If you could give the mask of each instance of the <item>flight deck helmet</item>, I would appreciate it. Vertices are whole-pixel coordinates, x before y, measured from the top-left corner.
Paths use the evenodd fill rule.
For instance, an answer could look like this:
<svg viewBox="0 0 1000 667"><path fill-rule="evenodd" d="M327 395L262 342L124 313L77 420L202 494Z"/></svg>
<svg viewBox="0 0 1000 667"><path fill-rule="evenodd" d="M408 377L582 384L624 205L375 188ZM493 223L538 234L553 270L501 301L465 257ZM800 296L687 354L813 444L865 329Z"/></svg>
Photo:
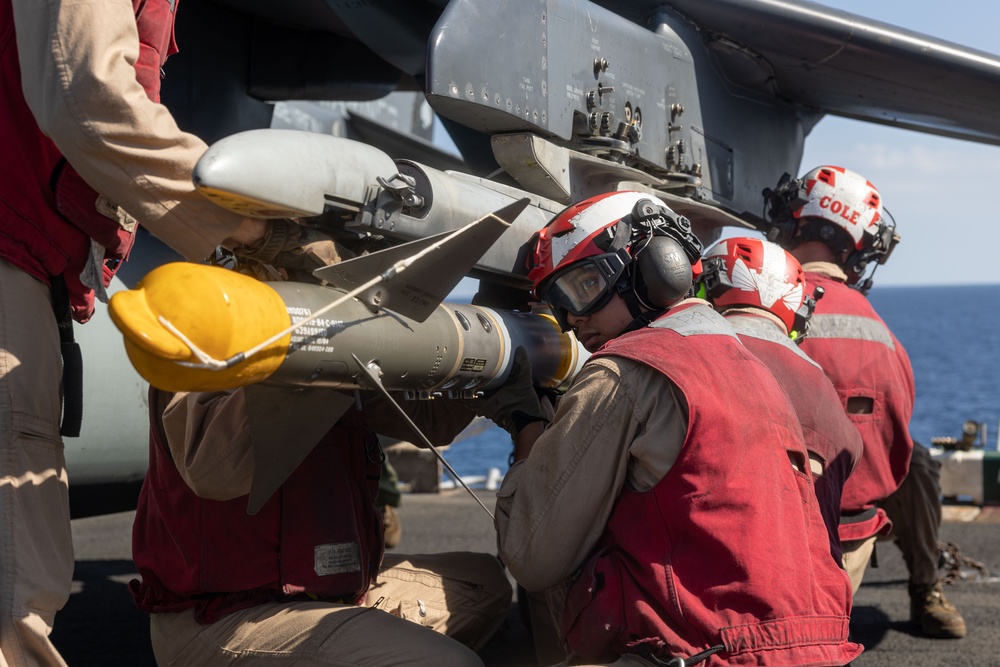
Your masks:
<svg viewBox="0 0 1000 667"><path fill-rule="evenodd" d="M700 260L701 245L692 232L690 221L674 212L661 199L642 192L622 191L595 196L568 207L536 234L533 240L533 252L528 258L530 278L536 298L549 304L562 329L569 330L568 313L584 317L602 309L616 293L622 296L634 318L640 318L644 310L661 311L683 298L690 292L692 281L692 265Z"/></svg>
<svg viewBox="0 0 1000 667"><path fill-rule="evenodd" d="M702 260L702 272L699 278L698 294L710 301L718 308L746 306L759 308L770 312L781 320L792 338L797 338L804 334L807 322L815 306L815 299L806 292L806 281L799 262L789 253L776 244L756 238L735 237L721 240L705 251Z"/></svg>
<svg viewBox="0 0 1000 667"><path fill-rule="evenodd" d="M766 222L764 228L767 238L787 249L792 249L807 241L822 241L836 256L846 258L842 264L850 284L866 283L870 288L870 278L862 280L870 262L885 263L899 238L895 231L895 224L890 215L887 220L879 192L866 178L854 171L838 166L820 166L808 172L801 179L793 179L786 173L774 190L764 189Z"/></svg>

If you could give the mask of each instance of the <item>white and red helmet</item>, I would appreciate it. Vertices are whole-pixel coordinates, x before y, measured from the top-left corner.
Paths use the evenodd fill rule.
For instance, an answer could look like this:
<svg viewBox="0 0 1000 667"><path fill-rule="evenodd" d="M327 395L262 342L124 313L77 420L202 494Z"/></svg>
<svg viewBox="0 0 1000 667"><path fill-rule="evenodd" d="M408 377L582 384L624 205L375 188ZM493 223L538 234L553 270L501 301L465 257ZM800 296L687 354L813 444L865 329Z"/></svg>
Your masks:
<svg viewBox="0 0 1000 667"><path fill-rule="evenodd" d="M550 305L563 328L567 329L566 312L584 316L603 308L614 293L633 292L644 307L662 309L672 303L677 293L686 293L691 283L691 263L699 260L700 244L692 232L689 221L673 212L661 199L643 192L623 191L607 193L589 198L567 208L536 234L528 272L536 297ZM637 272L632 270L633 259L641 269Z"/></svg>
<svg viewBox="0 0 1000 667"><path fill-rule="evenodd" d="M737 237L720 240L703 254L703 270L700 281L705 287L705 297L719 308L749 306L763 309L778 317L790 334L802 326L795 319L809 298L806 292L806 283L800 264L792 255L776 244L761 239Z"/></svg>
<svg viewBox="0 0 1000 667"><path fill-rule="evenodd" d="M818 218L830 222L843 229L852 240L855 250L873 247L881 237L883 212L882 199L877 189L863 176L846 168L835 166L821 166L810 171L801 178L805 197L805 204L791 212L795 219Z"/></svg>
<svg viewBox="0 0 1000 667"><path fill-rule="evenodd" d="M832 250L845 270L848 282L866 292L871 285L871 275L865 276L866 270L871 263L884 264L899 240L891 216L886 217L880 193L867 179L855 172L839 166L820 166L808 172L798 180L785 173L775 189L764 190L767 220L761 227L768 239L787 249L793 249L805 242L820 241Z"/></svg>
<svg viewBox="0 0 1000 667"><path fill-rule="evenodd" d="M560 213L545 227L538 232L528 278L532 281L536 296L540 297L539 288L552 274L582 259L607 254L612 242L617 224L624 216L629 214L640 199L652 199L649 195L639 192L627 191L605 193L571 205Z"/></svg>

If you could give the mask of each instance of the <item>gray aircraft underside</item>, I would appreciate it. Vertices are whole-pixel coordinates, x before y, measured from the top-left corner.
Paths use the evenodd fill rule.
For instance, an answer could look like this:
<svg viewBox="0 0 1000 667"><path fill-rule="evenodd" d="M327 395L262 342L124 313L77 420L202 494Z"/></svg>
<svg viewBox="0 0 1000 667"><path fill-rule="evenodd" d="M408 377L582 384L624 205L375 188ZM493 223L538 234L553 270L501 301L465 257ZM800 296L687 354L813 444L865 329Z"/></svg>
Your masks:
<svg viewBox="0 0 1000 667"><path fill-rule="evenodd" d="M335 0L185 0L178 15L177 34L181 50L167 65L162 98L184 127L212 144L235 133L263 128L299 129L373 146L415 181L409 193L425 194L423 208L386 208L387 194L322 192L329 209L368 211L349 224L373 229L380 210L392 224L377 230L400 242L445 231L525 195L533 201L523 218L481 262L476 277L524 290L516 254L528 235L564 205L603 190L632 187L658 194L690 218L706 241L720 225L747 224L761 213L761 192L786 172L797 174L805 136L826 113L985 143L1000 144L1000 57L812 3L789 0L599 0L409 0L362 2ZM146 385L128 363L119 336L102 307L91 323L75 329L84 349L85 407L82 437L66 441L74 516L129 509L145 470L147 455ZM130 287L150 269L177 256L144 233L112 289ZM442 122L462 155L456 156L434 144L433 123ZM296 179L295 166L280 159L275 172ZM472 203L445 196L452 191L479 193ZM273 185L275 200L285 196L278 176Z"/></svg>

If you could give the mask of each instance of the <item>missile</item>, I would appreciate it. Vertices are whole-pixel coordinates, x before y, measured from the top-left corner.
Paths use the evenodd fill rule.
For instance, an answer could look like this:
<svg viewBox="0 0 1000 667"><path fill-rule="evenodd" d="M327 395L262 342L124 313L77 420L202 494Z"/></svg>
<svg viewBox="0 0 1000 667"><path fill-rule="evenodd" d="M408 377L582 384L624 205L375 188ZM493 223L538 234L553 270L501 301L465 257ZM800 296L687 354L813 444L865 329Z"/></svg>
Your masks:
<svg viewBox="0 0 1000 667"><path fill-rule="evenodd" d="M199 160L192 175L194 184L203 195L223 207L246 216L265 218L317 216L332 206L357 211L369 200L379 177L389 179L398 171L391 158L377 148L342 138L296 130L243 131L214 143Z"/></svg>
<svg viewBox="0 0 1000 667"><path fill-rule="evenodd" d="M548 312L515 312L457 303L437 303L423 323L384 308L374 312L358 299L347 299L320 317L276 339L251 358L219 371L204 367L192 347L196 347L216 359L229 359L311 316L347 293L340 289L327 286L290 282L268 283L219 267L180 262L159 266L144 277L135 289L116 293L109 306L110 317L123 334L128 357L144 380L165 391L216 391L260 382L276 386L346 389L368 388L352 355L379 369L382 383L390 391L402 391L415 398L466 397L498 387L506 380L515 349L522 345L528 353L535 382L540 386L557 388L569 383L587 356L571 333L564 333ZM188 342L174 334L180 331Z"/></svg>

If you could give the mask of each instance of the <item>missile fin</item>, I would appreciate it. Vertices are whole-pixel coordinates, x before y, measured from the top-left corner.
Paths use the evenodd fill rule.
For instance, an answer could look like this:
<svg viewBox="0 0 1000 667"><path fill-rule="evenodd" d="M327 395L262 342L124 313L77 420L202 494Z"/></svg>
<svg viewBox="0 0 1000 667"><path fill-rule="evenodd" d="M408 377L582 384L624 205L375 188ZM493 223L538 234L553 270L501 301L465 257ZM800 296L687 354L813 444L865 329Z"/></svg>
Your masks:
<svg viewBox="0 0 1000 667"><path fill-rule="evenodd" d="M254 469L247 510L248 514L254 515L302 462L320 439L354 403L354 396L326 389L293 390L286 387L270 387L257 384L245 387L245 391L254 459Z"/></svg>
<svg viewBox="0 0 1000 667"><path fill-rule="evenodd" d="M524 198L484 216L457 233L447 232L407 243L316 270L315 276L337 287L350 290L391 269L394 265L430 248L436 244L441 246L406 269L386 278L382 283L372 288L364 301L388 309L419 322L424 322L476 263L528 205L531 200Z"/></svg>

